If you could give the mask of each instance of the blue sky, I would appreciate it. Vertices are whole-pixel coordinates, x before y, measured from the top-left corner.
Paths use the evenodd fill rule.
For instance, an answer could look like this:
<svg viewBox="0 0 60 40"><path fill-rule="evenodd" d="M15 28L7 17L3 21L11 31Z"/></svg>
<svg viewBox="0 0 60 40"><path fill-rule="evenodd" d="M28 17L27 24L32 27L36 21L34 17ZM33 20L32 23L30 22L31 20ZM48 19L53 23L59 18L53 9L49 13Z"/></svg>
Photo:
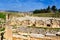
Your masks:
<svg viewBox="0 0 60 40"><path fill-rule="evenodd" d="M32 11L36 9L41 9L46 8L48 5L53 6L51 5L56 5L58 9L59 7L60 9L60 0L0 0L0 10L10 10L19 11L23 12Z"/></svg>

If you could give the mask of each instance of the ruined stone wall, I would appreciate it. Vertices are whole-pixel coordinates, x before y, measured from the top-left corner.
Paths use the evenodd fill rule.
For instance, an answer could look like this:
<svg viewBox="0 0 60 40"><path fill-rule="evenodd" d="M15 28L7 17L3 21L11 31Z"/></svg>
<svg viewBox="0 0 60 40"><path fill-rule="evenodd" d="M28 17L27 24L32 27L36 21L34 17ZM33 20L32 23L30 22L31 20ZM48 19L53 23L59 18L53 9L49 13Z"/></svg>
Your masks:
<svg viewBox="0 0 60 40"><path fill-rule="evenodd" d="M8 19L8 24L11 25L22 26L20 25L26 26L30 26L41 27L45 27L56 28L60 28L60 19L59 18L55 18L54 20L54 18L44 17L34 17L30 16L20 17L11 16L13 17Z"/></svg>

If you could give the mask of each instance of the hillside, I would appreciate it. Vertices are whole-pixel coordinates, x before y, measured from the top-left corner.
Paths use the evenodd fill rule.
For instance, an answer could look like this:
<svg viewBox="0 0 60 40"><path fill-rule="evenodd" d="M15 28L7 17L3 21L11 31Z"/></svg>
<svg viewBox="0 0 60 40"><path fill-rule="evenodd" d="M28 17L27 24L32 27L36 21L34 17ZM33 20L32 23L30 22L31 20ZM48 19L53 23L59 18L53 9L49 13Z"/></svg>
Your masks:
<svg viewBox="0 0 60 40"><path fill-rule="evenodd" d="M37 14L32 14L32 16L43 17L53 17L60 18L60 13L55 13L57 14L51 13L35 13Z"/></svg>

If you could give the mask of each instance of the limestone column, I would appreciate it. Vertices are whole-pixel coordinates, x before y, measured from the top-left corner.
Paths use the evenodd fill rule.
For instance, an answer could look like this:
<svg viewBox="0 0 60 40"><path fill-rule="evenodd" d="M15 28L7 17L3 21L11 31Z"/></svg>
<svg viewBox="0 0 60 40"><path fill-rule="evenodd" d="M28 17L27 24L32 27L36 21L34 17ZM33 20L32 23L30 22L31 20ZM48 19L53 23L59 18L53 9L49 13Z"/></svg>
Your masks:
<svg viewBox="0 0 60 40"><path fill-rule="evenodd" d="M7 40L12 40L12 27L8 25L10 24L8 24L9 18L9 14L6 14L6 22L5 29L4 38Z"/></svg>

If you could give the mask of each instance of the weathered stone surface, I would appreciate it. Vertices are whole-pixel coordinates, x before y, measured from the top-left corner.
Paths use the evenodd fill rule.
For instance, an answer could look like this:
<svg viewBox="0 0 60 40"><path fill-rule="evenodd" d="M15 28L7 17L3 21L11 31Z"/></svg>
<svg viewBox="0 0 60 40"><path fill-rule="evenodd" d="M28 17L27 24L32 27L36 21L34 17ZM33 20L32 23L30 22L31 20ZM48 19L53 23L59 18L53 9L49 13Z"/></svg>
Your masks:
<svg viewBox="0 0 60 40"><path fill-rule="evenodd" d="M9 20L9 25L14 25L19 26L23 25L24 26L29 26L42 27L47 27L56 28L60 28L60 18L55 18L43 17L36 17L27 16L23 17L13 17L10 19Z"/></svg>

